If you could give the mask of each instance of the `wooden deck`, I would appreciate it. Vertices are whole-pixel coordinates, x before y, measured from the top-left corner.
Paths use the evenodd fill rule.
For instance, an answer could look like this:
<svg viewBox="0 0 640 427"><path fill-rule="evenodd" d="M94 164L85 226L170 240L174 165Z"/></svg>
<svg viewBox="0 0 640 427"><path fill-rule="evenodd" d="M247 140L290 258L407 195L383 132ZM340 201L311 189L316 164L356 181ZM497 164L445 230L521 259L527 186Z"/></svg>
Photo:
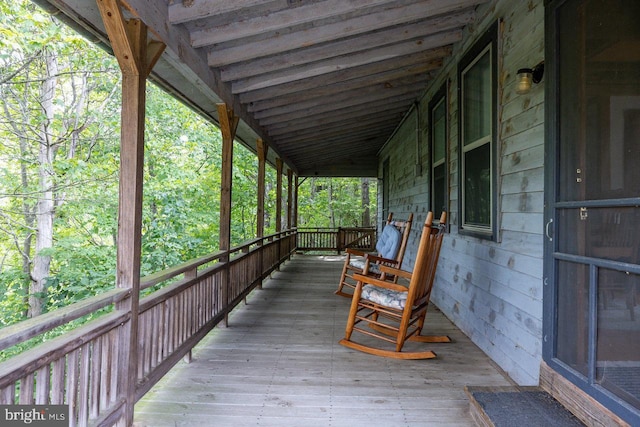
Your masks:
<svg viewBox="0 0 640 427"><path fill-rule="evenodd" d="M296 256L249 296L246 303L230 314L229 328L217 327L194 349L191 363L181 362L136 405L135 426L140 427L187 426L306 426L469 426L474 426L463 386L505 386L511 384L480 350L434 307L428 314L425 333L447 333L454 343L430 345L439 357L433 360L412 361L390 360L353 351L337 344L343 333L350 300L332 294L338 283L343 258L339 256Z"/></svg>

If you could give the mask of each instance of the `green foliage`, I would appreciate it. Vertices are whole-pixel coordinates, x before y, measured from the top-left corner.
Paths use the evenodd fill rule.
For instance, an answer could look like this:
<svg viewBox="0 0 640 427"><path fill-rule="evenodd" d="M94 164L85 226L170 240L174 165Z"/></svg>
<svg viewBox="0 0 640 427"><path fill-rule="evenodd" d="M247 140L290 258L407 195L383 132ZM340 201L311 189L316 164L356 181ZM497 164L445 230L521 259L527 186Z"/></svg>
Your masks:
<svg viewBox="0 0 640 427"><path fill-rule="evenodd" d="M215 197L220 189L221 138L218 130L192 111L153 85L148 85L145 154L145 175L143 219L143 243L142 275L150 274L215 250L217 246L217 220L219 209L219 197Z"/></svg>
<svg viewBox="0 0 640 427"><path fill-rule="evenodd" d="M31 269L35 255L51 257L50 269L45 288L37 295L43 298L45 313L113 288L115 282L120 152L120 73L115 59L45 14L29 0L0 0L0 193L0 327L23 320L27 312ZM219 245L221 138L219 130L193 111L153 84L147 86L141 275L147 275L217 250ZM299 190L299 227L355 226L361 223L361 184L359 179L314 179L306 180ZM256 237L256 208L257 156L239 144L235 144L232 199L232 246ZM52 245L36 253L36 207L49 191L54 199ZM265 234L275 233L276 203L276 170L267 166L265 204ZM41 87L47 76L47 61L53 57L58 67L52 117L45 117L41 103ZM49 163L43 162L40 151L43 127L46 123L53 146ZM41 188L40 174L45 168L51 187ZM79 321L39 338L45 339L83 322ZM283 224L287 204L283 199Z"/></svg>
<svg viewBox="0 0 640 427"><path fill-rule="evenodd" d="M362 226L362 219L363 207L361 201L362 178L312 178L307 180L300 186L299 195L299 227L351 227ZM369 187L370 198L369 210L372 221L375 222L376 202L376 189L374 185Z"/></svg>
<svg viewBox="0 0 640 427"><path fill-rule="evenodd" d="M26 312L31 269L35 255L51 257L50 275L45 288L35 295L44 299L44 311L51 310L113 285L113 279L103 279L105 269L113 270L113 266L104 267L113 257L116 207L118 155L116 122L104 116L117 108L108 104L117 90L119 77L115 61L43 12L32 3L25 1L0 1L0 26L3 35L0 39L0 139L4 142L0 147L0 230L0 289L4 296L0 301L0 322L9 324L22 319ZM54 245L36 253L36 207L46 196L52 199ZM51 99L50 116L45 115L43 90L50 87ZM48 177L44 188L42 175ZM43 148L46 143L47 150L45 159Z"/></svg>

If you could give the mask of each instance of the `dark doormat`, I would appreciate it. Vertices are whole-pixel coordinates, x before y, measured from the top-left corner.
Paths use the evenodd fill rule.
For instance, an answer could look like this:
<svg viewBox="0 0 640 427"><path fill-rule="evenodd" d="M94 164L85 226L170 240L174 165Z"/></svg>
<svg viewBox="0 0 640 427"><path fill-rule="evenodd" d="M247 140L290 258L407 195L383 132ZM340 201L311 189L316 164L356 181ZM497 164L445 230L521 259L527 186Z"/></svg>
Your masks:
<svg viewBox="0 0 640 427"><path fill-rule="evenodd" d="M546 392L537 390L533 391L479 391L467 390L474 404L484 412L485 418L496 427L511 427L515 426L526 427L570 427L585 426L576 417Z"/></svg>

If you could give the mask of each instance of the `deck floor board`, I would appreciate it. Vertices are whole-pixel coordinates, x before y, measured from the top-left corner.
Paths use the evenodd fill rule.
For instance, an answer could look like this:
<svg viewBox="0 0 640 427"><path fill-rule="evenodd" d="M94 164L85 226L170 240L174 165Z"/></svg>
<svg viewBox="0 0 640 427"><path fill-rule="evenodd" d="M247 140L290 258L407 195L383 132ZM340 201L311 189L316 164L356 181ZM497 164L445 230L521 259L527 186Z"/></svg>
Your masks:
<svg viewBox="0 0 640 427"><path fill-rule="evenodd" d="M190 426L310 426L334 427L381 426L474 426L464 386L507 386L511 384L486 356L434 306L427 315L425 334L448 334L454 342L446 344L430 344L410 343L408 349L428 346L438 354L436 359L419 361L386 359L354 351L337 344L343 336L350 300L334 295L343 261L339 256L295 256L264 282L263 289L257 289L229 316L229 327L217 327L194 348L191 364L181 362L136 404L135 423L137 427Z"/></svg>

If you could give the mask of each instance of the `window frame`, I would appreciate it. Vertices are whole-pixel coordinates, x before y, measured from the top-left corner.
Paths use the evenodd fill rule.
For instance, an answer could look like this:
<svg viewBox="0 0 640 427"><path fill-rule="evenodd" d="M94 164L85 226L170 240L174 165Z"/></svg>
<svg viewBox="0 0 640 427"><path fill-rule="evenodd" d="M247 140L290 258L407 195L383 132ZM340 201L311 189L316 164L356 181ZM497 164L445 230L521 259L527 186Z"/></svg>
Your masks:
<svg viewBox="0 0 640 427"><path fill-rule="evenodd" d="M463 56L458 64L458 98L459 102L458 115L458 178L459 190L458 205L460 221L459 220L459 233L475 236L484 239L497 241L497 212L497 183L498 169L497 165L498 149L498 77L498 22L495 22L486 30ZM480 138L468 145L464 146L464 118L465 114L464 95L464 78L466 74L488 51L489 56L491 108L490 113L490 135ZM490 144L489 148L490 156L489 164L490 168L490 180L489 224L483 226L467 223L465 208L466 201L465 190L465 154L469 151L486 145Z"/></svg>
<svg viewBox="0 0 640 427"><path fill-rule="evenodd" d="M430 210L434 212L434 220L439 223L441 209L445 211L450 215L449 208L449 169L448 165L449 155L448 145L449 139L449 125L448 90L448 81L446 81L438 90L429 102L428 107L429 150L430 168ZM436 150L434 113L441 104L444 106L444 159L436 161L434 158ZM444 165L443 206L439 207L436 206L435 193L435 168L441 165Z"/></svg>

